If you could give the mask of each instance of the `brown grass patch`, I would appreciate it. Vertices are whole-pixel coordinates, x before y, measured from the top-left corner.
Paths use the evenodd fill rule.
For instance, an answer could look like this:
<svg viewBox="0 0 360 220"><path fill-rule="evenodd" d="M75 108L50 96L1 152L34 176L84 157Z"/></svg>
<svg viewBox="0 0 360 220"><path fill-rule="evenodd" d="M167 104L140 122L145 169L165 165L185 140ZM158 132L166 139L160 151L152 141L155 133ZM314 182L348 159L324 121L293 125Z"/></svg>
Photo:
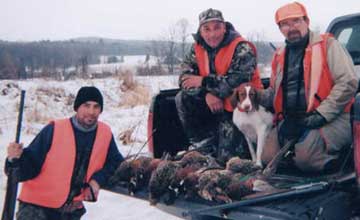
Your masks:
<svg viewBox="0 0 360 220"><path fill-rule="evenodd" d="M123 92L125 92L129 90L133 90L137 85L138 84L136 80L135 79L134 74L131 70L127 69L121 71L119 75L119 80L121 81L120 86L120 90Z"/></svg>
<svg viewBox="0 0 360 220"><path fill-rule="evenodd" d="M125 129L127 130L123 131L118 135L118 139L122 141L122 144L126 145L130 144L134 142L135 141L131 139L131 136L134 131L135 127L131 127L133 128Z"/></svg>
<svg viewBox="0 0 360 220"><path fill-rule="evenodd" d="M140 105L146 105L150 103L151 98L149 88L137 82L132 71L128 70L124 70L120 75L119 77L120 83L121 99L119 106L126 107L134 107Z"/></svg>
<svg viewBox="0 0 360 220"><path fill-rule="evenodd" d="M39 87L36 89L36 93L38 97L41 96L45 96L47 100L47 98L51 98L53 101L58 102L62 102L66 105L71 105L73 102L75 98L76 97L72 94L68 95L67 96L64 88L55 88L43 87ZM47 101L49 101L48 99Z"/></svg>
<svg viewBox="0 0 360 220"><path fill-rule="evenodd" d="M30 122L43 123L47 123L55 118L63 117L64 113L68 111L71 107L75 98L74 94L67 94L64 88L44 87L38 87L35 91L34 103L30 105L32 106L27 110L27 121Z"/></svg>
<svg viewBox="0 0 360 220"><path fill-rule="evenodd" d="M49 116L48 108L44 105L44 101L38 97L36 98L35 105L31 108L29 109L27 113L28 113L26 118L28 122L44 123L43 124L50 122L49 121L53 118Z"/></svg>

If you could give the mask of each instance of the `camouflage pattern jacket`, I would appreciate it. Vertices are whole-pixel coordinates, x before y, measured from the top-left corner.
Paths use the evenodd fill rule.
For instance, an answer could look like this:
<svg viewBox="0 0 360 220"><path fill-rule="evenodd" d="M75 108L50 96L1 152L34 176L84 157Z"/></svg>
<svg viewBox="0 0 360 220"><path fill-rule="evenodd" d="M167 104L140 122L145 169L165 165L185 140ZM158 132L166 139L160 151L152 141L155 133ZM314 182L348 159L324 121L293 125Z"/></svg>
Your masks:
<svg viewBox="0 0 360 220"><path fill-rule="evenodd" d="M229 44L235 37L239 36L239 33L236 31L231 23L226 22L226 32L223 40L217 48L212 48L206 44L204 40L200 35L199 31L193 35L195 42L203 46L208 51L210 70L210 74L202 80L202 86L199 88L186 90L182 88L187 94L197 96L204 97L206 93L210 92L212 94L222 99L230 96L234 88L238 87L242 83L247 82L251 79L257 64L255 52L248 43L244 42L239 43L236 48L227 74L223 76L217 75L215 69L215 58L220 48L221 48ZM199 75L199 71L195 55L194 45L192 45L190 52L185 58L181 66L182 72L179 78L179 83L181 88L181 78L183 74L188 74Z"/></svg>

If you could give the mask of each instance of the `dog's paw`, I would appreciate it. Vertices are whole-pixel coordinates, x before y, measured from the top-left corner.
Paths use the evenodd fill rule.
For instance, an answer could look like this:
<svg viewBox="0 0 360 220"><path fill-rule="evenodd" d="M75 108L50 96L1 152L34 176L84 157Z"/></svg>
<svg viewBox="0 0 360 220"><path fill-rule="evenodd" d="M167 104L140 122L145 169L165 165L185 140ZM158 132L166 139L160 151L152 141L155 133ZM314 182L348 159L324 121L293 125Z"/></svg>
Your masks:
<svg viewBox="0 0 360 220"><path fill-rule="evenodd" d="M261 160L258 160L254 163L261 168L264 168L262 163Z"/></svg>

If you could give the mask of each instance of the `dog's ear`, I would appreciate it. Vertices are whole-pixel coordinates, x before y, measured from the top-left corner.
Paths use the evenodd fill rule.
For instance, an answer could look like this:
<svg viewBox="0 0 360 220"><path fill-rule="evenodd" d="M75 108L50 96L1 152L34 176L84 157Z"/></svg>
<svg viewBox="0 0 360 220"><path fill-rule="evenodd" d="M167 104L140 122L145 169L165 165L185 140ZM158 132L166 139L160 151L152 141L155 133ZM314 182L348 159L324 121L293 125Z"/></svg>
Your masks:
<svg viewBox="0 0 360 220"><path fill-rule="evenodd" d="M233 109L235 109L237 105L239 99L238 95L238 91L239 90L235 89L234 88L233 93L230 97L230 102Z"/></svg>

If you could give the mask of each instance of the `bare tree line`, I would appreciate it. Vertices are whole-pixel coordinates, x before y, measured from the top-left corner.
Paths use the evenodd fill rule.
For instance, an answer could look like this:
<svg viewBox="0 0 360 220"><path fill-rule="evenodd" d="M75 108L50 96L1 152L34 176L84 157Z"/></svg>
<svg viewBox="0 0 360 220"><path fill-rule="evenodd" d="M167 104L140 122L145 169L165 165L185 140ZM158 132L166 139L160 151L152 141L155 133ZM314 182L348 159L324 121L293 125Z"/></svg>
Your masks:
<svg viewBox="0 0 360 220"><path fill-rule="evenodd" d="M148 61L150 56L156 57L156 66L146 63L142 66L138 67L138 73L142 75L169 74L178 74L180 70L179 65L187 53L191 45L190 32L191 27L187 19L183 18L169 26L166 32L156 40L144 41L138 40L116 40L97 38L83 38L65 41L14 42L0 41L0 79L23 79L37 77L44 77L63 78L70 75L69 67L74 67L71 73L81 77L85 77L87 73L89 64L93 64L100 63L99 57L102 55L114 56L137 55L146 55ZM273 52L267 42L264 42L264 34L255 32L248 36L248 40L254 42L258 51L258 57L259 63L269 63Z"/></svg>

